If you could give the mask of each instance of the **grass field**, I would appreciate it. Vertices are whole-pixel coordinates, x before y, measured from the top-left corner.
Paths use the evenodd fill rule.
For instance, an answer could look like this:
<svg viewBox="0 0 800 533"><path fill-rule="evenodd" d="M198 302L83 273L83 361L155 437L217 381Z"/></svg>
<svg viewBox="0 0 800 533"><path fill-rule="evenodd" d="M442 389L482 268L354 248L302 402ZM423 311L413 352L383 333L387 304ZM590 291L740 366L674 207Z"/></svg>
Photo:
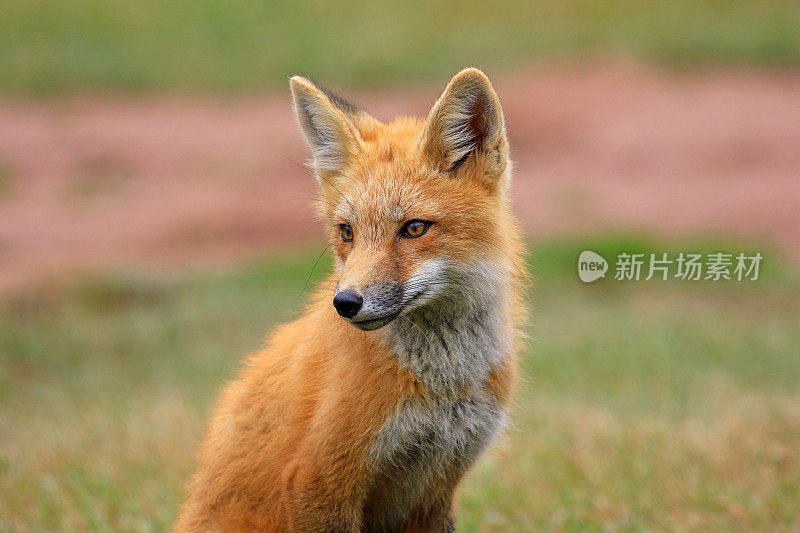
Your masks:
<svg viewBox="0 0 800 533"><path fill-rule="evenodd" d="M341 86L408 83L420 79L445 79L465 65L476 65L494 72L534 61L571 60L619 54L679 63L727 62L761 64L797 64L800 59L800 5L794 0L677 0L672 2L613 0L472 1L404 2L258 2L251 0L174 0L169 2L110 0L4 0L0 22L0 91L24 94L95 90L154 91L250 91L285 85L286 77L299 72Z"/></svg>
<svg viewBox="0 0 800 533"><path fill-rule="evenodd" d="M530 346L522 362L526 377L520 384L510 432L471 472L461 492L459 531L670 531L797 530L800 526L800 290L798 270L779 265L769 253L761 281L748 283L628 282L601 281L587 286L576 279L574 262L582 243L555 242L539 245L531 256L536 284ZM172 275L129 273L94 275L62 285L26 290L1 301L0 313L0 531L164 531L178 508L213 396L245 353L257 348L270 325L295 314L316 254L300 252L239 266ZM665 245L640 239L592 240L595 251L664 251ZM326 269L318 265L313 279Z"/></svg>

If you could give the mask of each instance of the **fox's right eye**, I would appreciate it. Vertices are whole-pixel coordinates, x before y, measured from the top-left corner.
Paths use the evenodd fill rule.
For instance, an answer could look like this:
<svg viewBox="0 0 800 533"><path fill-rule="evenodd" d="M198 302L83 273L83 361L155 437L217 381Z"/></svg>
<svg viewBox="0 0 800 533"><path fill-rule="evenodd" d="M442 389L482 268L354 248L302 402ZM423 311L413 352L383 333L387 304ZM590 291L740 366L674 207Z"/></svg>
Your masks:
<svg viewBox="0 0 800 533"><path fill-rule="evenodd" d="M353 238L353 231L350 225L343 224L340 226L341 232L341 237L344 242L352 242Z"/></svg>

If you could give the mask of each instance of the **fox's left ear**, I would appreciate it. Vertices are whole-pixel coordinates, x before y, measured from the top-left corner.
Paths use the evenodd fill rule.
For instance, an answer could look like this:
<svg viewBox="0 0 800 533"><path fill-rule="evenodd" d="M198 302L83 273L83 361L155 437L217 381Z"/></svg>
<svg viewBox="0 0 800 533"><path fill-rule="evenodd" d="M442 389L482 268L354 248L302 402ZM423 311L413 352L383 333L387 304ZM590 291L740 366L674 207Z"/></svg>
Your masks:
<svg viewBox="0 0 800 533"><path fill-rule="evenodd" d="M500 102L487 76L476 68L467 68L454 76L429 113L420 143L423 156L442 171L452 172L464 165L476 165L476 169L489 179L497 179L508 164L508 147L503 114Z"/></svg>

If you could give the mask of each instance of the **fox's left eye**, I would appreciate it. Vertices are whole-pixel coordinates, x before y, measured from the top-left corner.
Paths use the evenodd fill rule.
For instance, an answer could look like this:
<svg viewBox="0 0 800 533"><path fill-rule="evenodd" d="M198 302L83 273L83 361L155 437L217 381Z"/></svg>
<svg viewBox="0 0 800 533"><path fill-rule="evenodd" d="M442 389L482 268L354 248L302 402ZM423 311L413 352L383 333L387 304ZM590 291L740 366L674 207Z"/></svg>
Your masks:
<svg viewBox="0 0 800 533"><path fill-rule="evenodd" d="M340 225L341 234L341 238L343 242L352 242L353 238L353 230L351 226L344 224Z"/></svg>
<svg viewBox="0 0 800 533"><path fill-rule="evenodd" d="M406 222L401 230L400 235L407 238L414 238L419 237L425 234L429 228L432 223L424 221L418 220L411 220Z"/></svg>

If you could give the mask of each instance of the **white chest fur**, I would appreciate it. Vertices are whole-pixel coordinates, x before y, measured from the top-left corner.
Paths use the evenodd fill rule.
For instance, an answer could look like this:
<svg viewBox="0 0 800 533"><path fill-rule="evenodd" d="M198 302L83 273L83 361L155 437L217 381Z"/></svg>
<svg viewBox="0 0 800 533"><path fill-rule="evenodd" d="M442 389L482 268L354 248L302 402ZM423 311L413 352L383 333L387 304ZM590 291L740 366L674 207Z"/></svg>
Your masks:
<svg viewBox="0 0 800 533"><path fill-rule="evenodd" d="M505 422L505 414L494 398L483 392L461 399L444 401L415 398L407 400L387 422L379 433L370 452L370 458L385 488L382 505L377 509L378 519L387 525L402 522L409 511L419 504L423 497L438 489L446 492L471 465Z"/></svg>
<svg viewBox="0 0 800 533"><path fill-rule="evenodd" d="M383 424L369 453L381 492L372 510L378 528L390 529L407 518L407 514L425 498L449 498L454 485L505 423L504 407L490 391L489 378L510 353L512 332L506 312L508 307L504 284L504 270L493 263L481 260L459 270L438 268L435 279L445 278L452 283L434 283L438 291L426 304L403 315L391 324L389 340L398 362L419 380L426 396L406 399Z"/></svg>

